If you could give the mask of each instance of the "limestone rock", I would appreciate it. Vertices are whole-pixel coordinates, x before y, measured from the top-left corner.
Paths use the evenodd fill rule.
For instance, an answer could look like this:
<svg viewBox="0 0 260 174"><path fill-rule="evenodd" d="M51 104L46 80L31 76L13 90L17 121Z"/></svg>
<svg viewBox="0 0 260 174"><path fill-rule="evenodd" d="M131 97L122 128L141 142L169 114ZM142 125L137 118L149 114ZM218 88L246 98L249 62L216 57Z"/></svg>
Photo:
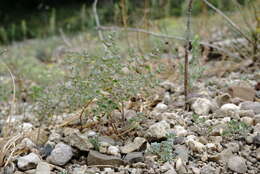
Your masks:
<svg viewBox="0 0 260 174"><path fill-rule="evenodd" d="M120 159L122 158L115 156L113 156L102 154L96 151L91 150L88 155L87 160L87 164L90 165L108 165L119 166L124 164L123 160Z"/></svg>
<svg viewBox="0 0 260 174"><path fill-rule="evenodd" d="M50 156L47 157L47 161L55 165L63 166L64 165L71 159L73 155L71 146L68 145L63 143L58 143L53 150L50 155Z"/></svg>
<svg viewBox="0 0 260 174"><path fill-rule="evenodd" d="M88 151L93 148L93 144L89 142L88 133L81 134L78 129L66 128L66 130L64 132L64 137L65 135L64 141L71 146L78 148L80 150L84 151Z"/></svg>
<svg viewBox="0 0 260 174"><path fill-rule="evenodd" d="M37 166L35 174L50 174L51 172L51 170L49 164L45 162L39 162Z"/></svg>
<svg viewBox="0 0 260 174"><path fill-rule="evenodd" d="M246 110L253 110L256 115L259 114L260 114L260 102L255 102L245 101L247 102L242 102L240 105L241 109Z"/></svg>
<svg viewBox="0 0 260 174"><path fill-rule="evenodd" d="M243 174L247 172L247 167L245 161L245 159L239 156L234 156L230 157L227 164L229 169L230 169L235 172L239 173L243 173Z"/></svg>
<svg viewBox="0 0 260 174"><path fill-rule="evenodd" d="M134 140L134 142L127 144L124 146L120 148L122 153L126 154L137 150L146 142L146 139L141 137L136 137Z"/></svg>
<svg viewBox="0 0 260 174"><path fill-rule="evenodd" d="M21 157L18 158L17 163L18 168L24 171L27 170L36 168L36 167L38 163L39 161L40 163L40 159L35 153L31 153L25 156Z"/></svg>
<svg viewBox="0 0 260 174"><path fill-rule="evenodd" d="M164 120L161 121L156 123L150 126L146 133L147 137L159 139L164 138L166 138L167 134L168 134L170 129L170 125Z"/></svg>
<svg viewBox="0 0 260 174"><path fill-rule="evenodd" d="M193 104L192 103L192 108L196 114L201 115L208 115L211 110L211 109L213 105L211 101L205 98L197 98Z"/></svg>

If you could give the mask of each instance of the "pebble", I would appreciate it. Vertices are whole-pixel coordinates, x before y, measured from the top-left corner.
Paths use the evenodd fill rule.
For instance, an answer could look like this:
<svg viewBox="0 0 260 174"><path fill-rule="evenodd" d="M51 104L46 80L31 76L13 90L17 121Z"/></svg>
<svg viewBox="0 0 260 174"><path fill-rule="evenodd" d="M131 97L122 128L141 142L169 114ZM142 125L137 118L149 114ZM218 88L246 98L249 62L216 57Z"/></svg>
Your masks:
<svg viewBox="0 0 260 174"><path fill-rule="evenodd" d="M23 170L23 171L32 169L36 168L36 167L38 163L39 161L40 163L40 158L35 153L31 153L25 156L21 157L20 156L17 160L17 165L19 169Z"/></svg>
<svg viewBox="0 0 260 174"><path fill-rule="evenodd" d="M47 161L55 165L63 166L64 165L71 159L73 155L71 146L68 145L61 142L62 143L58 143L52 151L50 155L50 156L47 157Z"/></svg>
<svg viewBox="0 0 260 174"><path fill-rule="evenodd" d="M245 159L239 156L234 156L230 157L227 164L229 169L235 172L244 174L245 173L247 172L247 168L246 164Z"/></svg>

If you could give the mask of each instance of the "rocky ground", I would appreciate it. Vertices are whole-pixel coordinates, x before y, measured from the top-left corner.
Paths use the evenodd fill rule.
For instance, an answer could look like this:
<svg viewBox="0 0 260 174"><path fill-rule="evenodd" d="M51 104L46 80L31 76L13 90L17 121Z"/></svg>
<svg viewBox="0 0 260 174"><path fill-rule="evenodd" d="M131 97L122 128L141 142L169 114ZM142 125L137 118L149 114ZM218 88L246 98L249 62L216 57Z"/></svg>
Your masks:
<svg viewBox="0 0 260 174"><path fill-rule="evenodd" d="M260 72L256 67L254 71L246 72L240 70L236 72L227 72L220 77L214 76L208 77L193 85L195 89L189 96L190 110L186 112L183 108L184 99L182 87L173 82L166 81L161 84L162 93L157 94L145 115L141 118L134 108L128 108L125 112L125 119L133 120L121 135L113 136L106 136L97 132L94 121L85 121L93 125L82 129L77 125L78 118L75 114L55 116L50 124L39 125L31 114L21 115L15 115L11 118L16 125L14 129L20 131L8 139L0 139L2 150L0 154L1 174L19 174L28 173L45 174L56 173L63 174L67 173L72 174L139 174L144 173L157 174L161 173L170 174L182 174L186 173L203 174L223 174L227 173L256 174L260 173ZM119 120L116 111L113 116Z"/></svg>

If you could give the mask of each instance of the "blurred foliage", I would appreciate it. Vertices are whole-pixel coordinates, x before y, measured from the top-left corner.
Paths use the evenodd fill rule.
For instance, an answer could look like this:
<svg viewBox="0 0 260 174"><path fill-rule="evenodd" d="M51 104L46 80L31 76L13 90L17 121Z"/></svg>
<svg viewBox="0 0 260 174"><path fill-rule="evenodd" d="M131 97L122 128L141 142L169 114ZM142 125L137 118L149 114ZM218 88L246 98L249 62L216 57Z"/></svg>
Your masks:
<svg viewBox="0 0 260 174"><path fill-rule="evenodd" d="M81 0L71 1L70 0L56 1L47 0L43 1L39 0L29 0L17 1L11 0L9 1L2 2L0 9L1 24L0 29L0 43L9 43L16 41L32 38L43 38L48 36L60 34L61 29L67 34L71 34L88 29L94 29L95 23L91 7L93 0L89 0L85 1ZM98 11L101 23L104 24L114 23L116 25L123 25L123 18L127 19L127 23L130 25L140 21L139 19L144 17L144 13L148 13L149 19L159 19L171 16L179 16L184 14L185 4L186 1L180 0L149 0L145 1L133 0L125 0L125 5L123 8L119 0L100 0L98 6ZM231 3L234 1L220 0L208 0L222 10L232 10L236 7ZM204 11L211 11L202 1L194 1L193 15L197 15ZM236 0L242 5L254 0ZM126 12L126 16L122 17L122 7Z"/></svg>

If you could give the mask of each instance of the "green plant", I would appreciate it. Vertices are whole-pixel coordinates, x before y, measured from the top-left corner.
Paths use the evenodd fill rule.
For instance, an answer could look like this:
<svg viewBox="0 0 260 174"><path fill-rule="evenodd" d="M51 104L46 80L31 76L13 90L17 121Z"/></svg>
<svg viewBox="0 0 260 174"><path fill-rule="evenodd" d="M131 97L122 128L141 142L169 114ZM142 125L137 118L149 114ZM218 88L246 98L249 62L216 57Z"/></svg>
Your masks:
<svg viewBox="0 0 260 174"><path fill-rule="evenodd" d="M174 159L175 155L174 156L173 145L173 141L175 137L175 135L171 134L169 134L166 141L163 141L159 143L155 142L156 143L151 143L151 146L149 152L158 156L160 161L164 162L171 161Z"/></svg>
<svg viewBox="0 0 260 174"><path fill-rule="evenodd" d="M247 132L250 130L250 125L249 127L246 123L234 120L232 120L227 123L227 127L224 131L222 135L225 136L233 135L231 136L233 136L246 133Z"/></svg>
<svg viewBox="0 0 260 174"><path fill-rule="evenodd" d="M94 149L94 150L99 151L100 143L98 137L99 136L96 136L89 138L89 142L93 145Z"/></svg>

